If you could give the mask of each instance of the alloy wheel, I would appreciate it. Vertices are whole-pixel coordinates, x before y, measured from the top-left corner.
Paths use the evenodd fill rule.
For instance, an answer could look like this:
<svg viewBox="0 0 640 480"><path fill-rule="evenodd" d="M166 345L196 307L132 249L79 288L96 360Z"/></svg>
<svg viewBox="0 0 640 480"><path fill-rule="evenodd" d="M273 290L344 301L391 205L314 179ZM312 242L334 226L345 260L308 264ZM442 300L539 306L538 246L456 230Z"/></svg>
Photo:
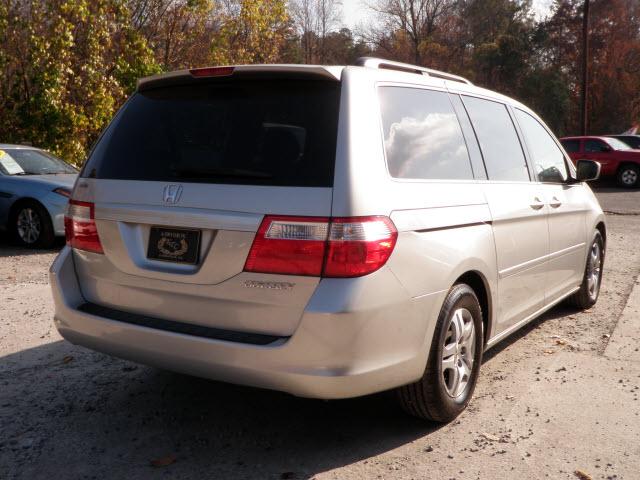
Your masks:
<svg viewBox="0 0 640 480"><path fill-rule="evenodd" d="M638 180L638 174L635 170L631 169L627 169L623 171L622 170L620 177L621 180L623 184L631 186L631 185L635 185Z"/></svg>
<svg viewBox="0 0 640 480"><path fill-rule="evenodd" d="M463 394L469 383L474 366L475 347L475 329L473 315L465 308L461 308L454 311L449 323L443 347L441 362L441 371L446 391L451 397L456 398Z"/></svg>
<svg viewBox="0 0 640 480"><path fill-rule="evenodd" d="M587 285L589 297L593 300L597 298L599 290L601 278L602 258L602 251L599 243L594 241L589 254L587 274Z"/></svg>
<svg viewBox="0 0 640 480"><path fill-rule="evenodd" d="M25 243L30 245L36 243L40 237L42 226L40 217L36 211L32 208L28 207L22 209L19 213L17 219L17 232L21 240Z"/></svg>

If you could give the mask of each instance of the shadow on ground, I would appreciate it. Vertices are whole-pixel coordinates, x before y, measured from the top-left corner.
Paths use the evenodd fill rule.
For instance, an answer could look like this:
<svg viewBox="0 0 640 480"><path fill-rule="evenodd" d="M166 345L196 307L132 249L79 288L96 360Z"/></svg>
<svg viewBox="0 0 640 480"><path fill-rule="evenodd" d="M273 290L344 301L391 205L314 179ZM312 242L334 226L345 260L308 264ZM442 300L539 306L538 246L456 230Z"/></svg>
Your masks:
<svg viewBox="0 0 640 480"><path fill-rule="evenodd" d="M581 311L567 304L561 303L516 331L506 338L494 346L483 355L483 363L490 361L506 349L526 336L531 332L539 327L547 321L558 319L579 313Z"/></svg>
<svg viewBox="0 0 640 480"><path fill-rule="evenodd" d="M438 426L410 418L397 409L389 393L356 399L328 402L297 398L281 393L230 385L156 370L88 351L61 341L49 344L0 358L0 471L9 471L9 478L46 478L53 472L67 472L65 478L148 478L159 474L150 464L151 460L175 455L175 463L163 469L173 478L309 478L318 473L353 463L396 448L434 431Z"/></svg>
<svg viewBox="0 0 640 480"><path fill-rule="evenodd" d="M356 399L326 402L292 397L286 394L225 384L157 370L106 356L59 341L0 358L0 431L6 432L0 439L0 458L7 462L4 467L16 478L47 478L50 471L65 471L68 478L148 478L159 474L149 463L154 459L175 459L175 463L161 468L172 478L311 478L315 474L368 459L430 434L439 427L404 415L394 403L393 394L386 393ZM546 320L574 313L572 309L557 307L489 351L484 359L488 362Z"/></svg>
<svg viewBox="0 0 640 480"><path fill-rule="evenodd" d="M47 253L56 253L64 246L65 242L64 237L57 237L53 247L49 249L31 249L18 246L9 236L6 232L0 232L0 258L14 256L20 256L33 255Z"/></svg>

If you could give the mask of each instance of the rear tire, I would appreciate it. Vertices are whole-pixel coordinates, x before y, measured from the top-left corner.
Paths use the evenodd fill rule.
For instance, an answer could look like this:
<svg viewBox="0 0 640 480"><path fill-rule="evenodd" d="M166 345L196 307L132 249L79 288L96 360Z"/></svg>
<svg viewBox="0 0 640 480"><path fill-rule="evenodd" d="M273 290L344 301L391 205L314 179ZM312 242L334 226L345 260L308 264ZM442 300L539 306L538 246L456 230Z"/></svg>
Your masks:
<svg viewBox="0 0 640 480"><path fill-rule="evenodd" d="M421 379L414 383L397 389L397 397L402 408L408 413L419 418L445 423L454 419L465 409L471 398L478 378L484 346L484 337L482 312L477 296L471 287L465 284L457 284L448 293L438 318L425 371Z"/></svg>
<svg viewBox="0 0 640 480"><path fill-rule="evenodd" d="M52 221L48 212L40 203L30 200L21 202L14 210L11 216L9 226L14 241L19 245L26 248L49 248L53 245L55 238Z"/></svg>
<svg viewBox="0 0 640 480"><path fill-rule="evenodd" d="M640 166L632 164L627 164L621 166L618 171L617 176L617 183L621 186L625 188L637 188L640 184Z"/></svg>
<svg viewBox="0 0 640 480"><path fill-rule="evenodd" d="M590 308L596 303L598 298L602 279L605 252L603 239L600 232L596 231L588 253L583 280L578 291L568 298L568 303L577 308L583 310Z"/></svg>

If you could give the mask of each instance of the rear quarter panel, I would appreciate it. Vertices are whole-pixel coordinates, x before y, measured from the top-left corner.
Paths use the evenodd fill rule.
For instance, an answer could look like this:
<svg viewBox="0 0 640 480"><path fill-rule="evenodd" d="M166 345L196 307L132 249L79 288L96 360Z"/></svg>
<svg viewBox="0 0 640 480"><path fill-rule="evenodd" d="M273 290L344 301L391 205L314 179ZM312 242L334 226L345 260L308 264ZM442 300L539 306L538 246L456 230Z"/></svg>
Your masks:
<svg viewBox="0 0 640 480"><path fill-rule="evenodd" d="M341 216L387 215L392 219L399 233L397 245L387 265L413 299L437 295L441 304L446 293L460 276L469 271L477 272L483 279L491 297L489 302L495 305L496 279L496 259L490 212L481 186L474 181L405 180L395 179L389 175L386 163L377 88L380 84L432 89L446 91L444 80L417 76L409 73L348 67L343 72L343 84L332 215ZM426 342L430 342L439 307L422 320L429 323Z"/></svg>

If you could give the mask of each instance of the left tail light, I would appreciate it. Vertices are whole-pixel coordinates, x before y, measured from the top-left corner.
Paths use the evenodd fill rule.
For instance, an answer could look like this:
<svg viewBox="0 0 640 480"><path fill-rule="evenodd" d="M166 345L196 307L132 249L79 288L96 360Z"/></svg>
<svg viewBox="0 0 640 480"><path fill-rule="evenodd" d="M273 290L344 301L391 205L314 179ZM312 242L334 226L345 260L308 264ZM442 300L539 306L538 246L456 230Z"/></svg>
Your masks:
<svg viewBox="0 0 640 480"><path fill-rule="evenodd" d="M78 201L73 199L69 201L65 218L65 231L66 243L73 248L102 254L103 251L95 223L94 204L90 202Z"/></svg>

